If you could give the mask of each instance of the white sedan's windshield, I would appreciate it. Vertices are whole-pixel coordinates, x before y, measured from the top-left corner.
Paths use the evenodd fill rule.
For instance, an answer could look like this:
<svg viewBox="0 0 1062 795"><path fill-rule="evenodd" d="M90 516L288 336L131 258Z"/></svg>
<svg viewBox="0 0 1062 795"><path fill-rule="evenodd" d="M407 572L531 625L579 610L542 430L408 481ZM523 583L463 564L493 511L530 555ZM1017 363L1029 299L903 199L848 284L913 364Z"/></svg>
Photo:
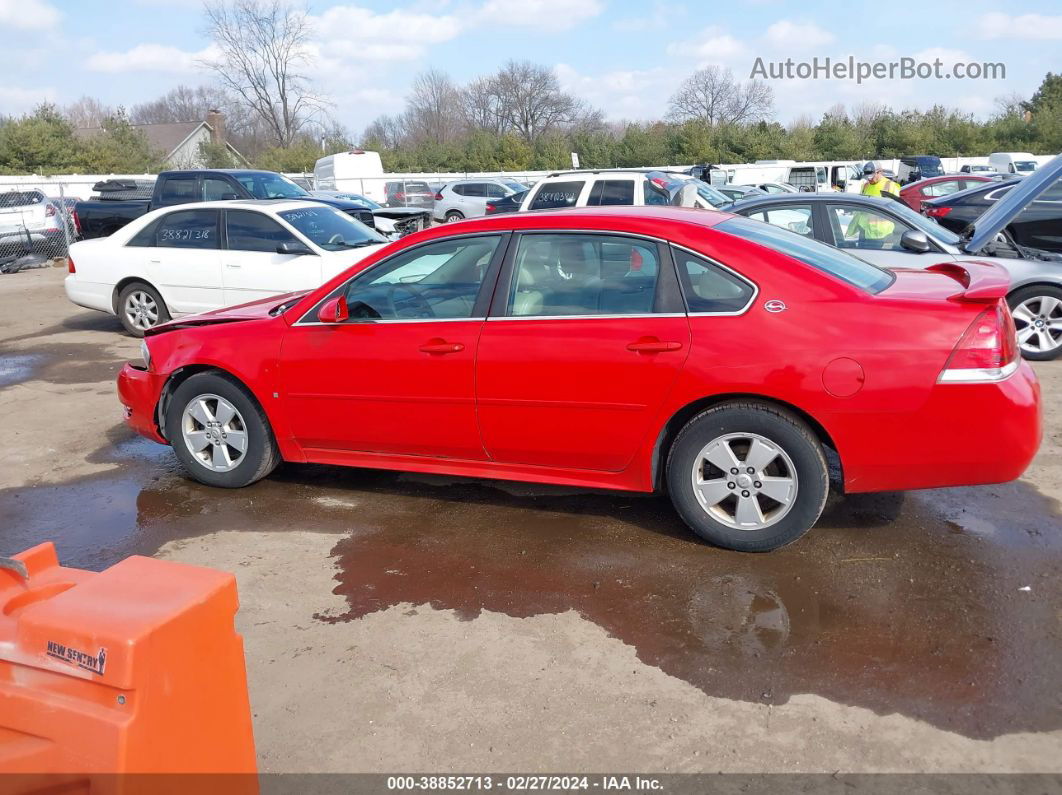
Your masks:
<svg viewBox="0 0 1062 795"><path fill-rule="evenodd" d="M319 247L328 251L337 251L388 242L372 229L331 207L308 205L302 208L280 212L279 216L290 224Z"/></svg>

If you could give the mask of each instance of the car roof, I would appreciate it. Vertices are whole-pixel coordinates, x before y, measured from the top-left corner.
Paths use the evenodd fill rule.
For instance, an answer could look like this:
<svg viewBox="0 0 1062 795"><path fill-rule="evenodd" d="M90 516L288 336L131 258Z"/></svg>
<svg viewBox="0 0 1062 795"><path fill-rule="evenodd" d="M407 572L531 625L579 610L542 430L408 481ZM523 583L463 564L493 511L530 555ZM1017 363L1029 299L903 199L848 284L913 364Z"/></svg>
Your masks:
<svg viewBox="0 0 1062 795"><path fill-rule="evenodd" d="M261 210L268 209L277 212L300 208L315 203L309 199L236 199L232 200L226 200L194 202L172 205L158 209L163 210L194 209L254 209ZM330 206L322 202L318 202L322 206Z"/></svg>
<svg viewBox="0 0 1062 795"><path fill-rule="evenodd" d="M826 193L800 192L794 193L758 195L747 198L740 199L728 208L735 210L754 205L785 204L812 202L838 201L868 204L868 206L881 205L887 206L895 204L895 200L852 193L840 193L834 192Z"/></svg>
<svg viewBox="0 0 1062 795"><path fill-rule="evenodd" d="M478 217L454 223L436 226L419 234L443 234L476 233L484 231L517 231L541 229L568 231L568 224L563 222L578 218L591 224L596 222L604 225L606 230L611 225L615 225L615 231L632 231L652 237L652 225L664 221L703 228L710 228L734 216L728 212L687 207L612 205L603 206L550 209ZM577 227L569 231L580 231Z"/></svg>

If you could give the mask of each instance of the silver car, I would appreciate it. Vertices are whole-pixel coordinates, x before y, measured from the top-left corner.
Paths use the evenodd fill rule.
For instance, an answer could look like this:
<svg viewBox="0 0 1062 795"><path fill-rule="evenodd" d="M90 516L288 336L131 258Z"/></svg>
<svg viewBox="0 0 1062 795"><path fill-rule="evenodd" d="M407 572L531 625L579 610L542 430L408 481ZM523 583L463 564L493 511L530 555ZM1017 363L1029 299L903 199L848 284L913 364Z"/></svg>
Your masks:
<svg viewBox="0 0 1062 795"><path fill-rule="evenodd" d="M1062 354L1062 255L1016 245L1005 228L1025 207L1062 177L1062 156L1057 157L1028 176L981 215L960 236L910 209L900 201L844 193L761 196L744 199L728 207L728 211L766 222L847 250L883 268L924 268L944 260L976 259L992 261L1006 268L1012 280L1007 299L1017 327L1019 344L1025 358L1039 360L1054 359Z"/></svg>
<svg viewBox="0 0 1062 795"><path fill-rule="evenodd" d="M508 178L479 178L460 180L446 184L436 195L433 214L436 221L451 222L485 215L488 201L501 198L527 190L527 186Z"/></svg>

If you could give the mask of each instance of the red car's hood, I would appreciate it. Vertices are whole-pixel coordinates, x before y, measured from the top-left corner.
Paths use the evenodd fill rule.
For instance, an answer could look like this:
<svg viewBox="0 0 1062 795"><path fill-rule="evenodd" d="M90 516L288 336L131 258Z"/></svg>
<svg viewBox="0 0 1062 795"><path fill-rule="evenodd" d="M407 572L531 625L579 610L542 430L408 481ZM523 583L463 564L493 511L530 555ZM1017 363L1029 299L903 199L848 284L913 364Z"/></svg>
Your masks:
<svg viewBox="0 0 1062 795"><path fill-rule="evenodd" d="M306 290L268 297L243 304L182 317L154 327L145 331L145 336L151 336L169 331L192 326L200 326L260 319L270 316L275 308L302 297L311 291Z"/></svg>

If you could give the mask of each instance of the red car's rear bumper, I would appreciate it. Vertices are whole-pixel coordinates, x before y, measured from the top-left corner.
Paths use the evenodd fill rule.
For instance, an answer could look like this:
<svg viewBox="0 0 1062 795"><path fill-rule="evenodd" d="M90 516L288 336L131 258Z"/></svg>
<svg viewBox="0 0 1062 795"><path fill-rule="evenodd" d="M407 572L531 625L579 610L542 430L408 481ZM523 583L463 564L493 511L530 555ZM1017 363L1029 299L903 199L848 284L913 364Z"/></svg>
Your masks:
<svg viewBox="0 0 1062 795"><path fill-rule="evenodd" d="M156 410L166 377L127 363L120 372L117 379L118 396L125 409L126 424L142 435L162 444L169 444L159 433L156 417Z"/></svg>
<svg viewBox="0 0 1062 795"><path fill-rule="evenodd" d="M885 491L975 485L1006 482L1020 477L1037 453L1042 437L1042 415L1039 383L1030 366L1023 360L1015 373L1003 382L978 384L940 384L930 391L927 401L913 413L852 417L860 426L855 435L863 437L856 455L843 455L846 491L853 492Z"/></svg>

